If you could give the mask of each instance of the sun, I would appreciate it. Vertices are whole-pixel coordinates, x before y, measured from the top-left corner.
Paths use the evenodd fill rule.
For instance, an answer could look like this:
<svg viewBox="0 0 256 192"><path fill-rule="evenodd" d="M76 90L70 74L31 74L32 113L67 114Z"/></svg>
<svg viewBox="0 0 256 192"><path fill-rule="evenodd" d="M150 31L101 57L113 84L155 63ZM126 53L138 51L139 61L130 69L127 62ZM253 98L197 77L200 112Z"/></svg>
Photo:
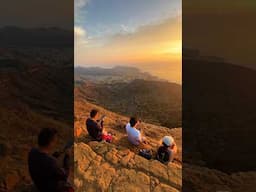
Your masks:
<svg viewBox="0 0 256 192"><path fill-rule="evenodd" d="M182 52L182 45L181 41L176 42L170 44L172 45L169 45L162 50L164 50L163 52L167 54L180 55Z"/></svg>

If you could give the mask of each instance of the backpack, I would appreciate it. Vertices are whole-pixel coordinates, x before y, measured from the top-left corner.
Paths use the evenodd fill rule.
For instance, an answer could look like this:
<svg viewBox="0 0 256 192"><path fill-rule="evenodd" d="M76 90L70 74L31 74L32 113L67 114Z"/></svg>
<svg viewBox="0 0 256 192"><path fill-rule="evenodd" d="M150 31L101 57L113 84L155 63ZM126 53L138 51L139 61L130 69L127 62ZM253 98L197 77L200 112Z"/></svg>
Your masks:
<svg viewBox="0 0 256 192"><path fill-rule="evenodd" d="M163 163L168 163L170 161L171 151L167 148L164 146L162 146L158 149L157 153L157 157L156 155L157 160L158 160Z"/></svg>
<svg viewBox="0 0 256 192"><path fill-rule="evenodd" d="M152 151L150 150L145 149L141 149L140 151L139 149L139 155L149 160L152 158Z"/></svg>

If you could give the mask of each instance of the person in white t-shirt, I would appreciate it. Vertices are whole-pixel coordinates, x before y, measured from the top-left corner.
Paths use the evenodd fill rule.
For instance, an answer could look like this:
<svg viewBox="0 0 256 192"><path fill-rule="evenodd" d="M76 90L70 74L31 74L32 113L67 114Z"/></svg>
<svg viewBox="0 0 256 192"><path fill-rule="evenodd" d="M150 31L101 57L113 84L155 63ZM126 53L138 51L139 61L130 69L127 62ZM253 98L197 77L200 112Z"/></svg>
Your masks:
<svg viewBox="0 0 256 192"><path fill-rule="evenodd" d="M137 127L139 123L139 122L136 117L131 117L129 123L127 123L126 128L126 130L128 137L129 142L132 143L132 144L137 146L141 144L141 143L145 143L145 138L141 136L141 134L140 130L137 129Z"/></svg>

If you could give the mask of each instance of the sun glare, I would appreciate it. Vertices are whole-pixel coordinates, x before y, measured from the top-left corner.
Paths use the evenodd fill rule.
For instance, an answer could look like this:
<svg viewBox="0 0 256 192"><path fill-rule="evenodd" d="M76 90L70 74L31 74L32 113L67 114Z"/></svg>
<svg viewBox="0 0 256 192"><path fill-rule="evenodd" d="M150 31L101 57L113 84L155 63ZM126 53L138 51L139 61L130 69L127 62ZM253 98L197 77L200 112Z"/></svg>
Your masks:
<svg viewBox="0 0 256 192"><path fill-rule="evenodd" d="M164 53L171 54L175 54L175 55L183 53L182 52L182 46L181 42L177 42L179 43L172 44L172 45L165 48L164 49Z"/></svg>

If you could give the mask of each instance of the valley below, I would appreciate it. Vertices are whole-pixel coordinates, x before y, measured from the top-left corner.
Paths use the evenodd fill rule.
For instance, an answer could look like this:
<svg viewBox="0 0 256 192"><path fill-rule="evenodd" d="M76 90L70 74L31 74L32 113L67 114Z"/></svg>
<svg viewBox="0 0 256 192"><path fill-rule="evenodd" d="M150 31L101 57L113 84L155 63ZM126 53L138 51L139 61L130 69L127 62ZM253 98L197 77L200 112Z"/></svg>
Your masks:
<svg viewBox="0 0 256 192"><path fill-rule="evenodd" d="M149 74L140 72L137 68L121 67L122 71L120 73L120 67L116 67L111 70L112 77L102 81L103 77L109 76L110 72L100 68L94 70L95 77L91 79L86 75L91 75L91 70L85 68L79 72L75 73L75 79L81 79L76 81L75 82L75 91L78 97L122 115L131 116L136 116L142 120L142 121L171 128L176 127L181 127L181 116L182 98L181 85L163 80L157 78ZM118 81L109 81L109 79L118 79Z"/></svg>

